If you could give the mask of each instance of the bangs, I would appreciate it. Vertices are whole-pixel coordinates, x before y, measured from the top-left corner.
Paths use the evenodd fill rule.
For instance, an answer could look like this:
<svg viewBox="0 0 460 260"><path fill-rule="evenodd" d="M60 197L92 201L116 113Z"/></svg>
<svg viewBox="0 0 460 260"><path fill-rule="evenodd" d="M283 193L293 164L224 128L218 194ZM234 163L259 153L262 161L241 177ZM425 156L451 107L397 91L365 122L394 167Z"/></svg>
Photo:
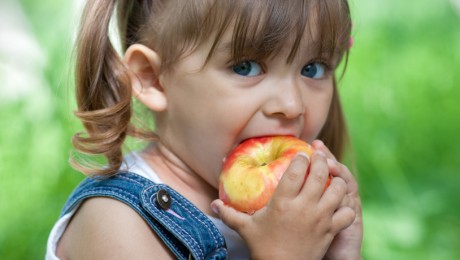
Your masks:
<svg viewBox="0 0 460 260"><path fill-rule="evenodd" d="M281 49L287 45L291 49L286 62L291 63L301 47L308 46L310 52L330 60L335 55L340 57L348 50L351 27L351 21L347 2L340 0L320 0L286 1L273 0L269 1L255 0L248 0L244 1L216 1L211 13L216 15L212 18L214 26L204 26L217 33L208 56L208 61L220 42L225 31L233 26L232 40L230 45L232 60L241 61L245 59L265 60L278 54ZM300 45L303 40L308 45Z"/></svg>
<svg viewBox="0 0 460 260"><path fill-rule="evenodd" d="M175 0L163 1L163 8L152 8L157 11L151 17L149 24L154 26L145 26L141 38L141 42L159 51L162 55L162 69L168 69L183 56L191 52L211 39L211 45L208 56L207 61L211 58L215 51L223 45L228 48L233 60L238 61L246 59L264 60L277 54L283 47L288 46L291 50L287 58L287 63L292 62L301 47L308 46L308 52L316 54L324 58L341 57L348 50L351 25L349 7L346 0L301 0L295 1L273 0ZM229 44L222 42L223 36L230 31L232 35Z"/></svg>

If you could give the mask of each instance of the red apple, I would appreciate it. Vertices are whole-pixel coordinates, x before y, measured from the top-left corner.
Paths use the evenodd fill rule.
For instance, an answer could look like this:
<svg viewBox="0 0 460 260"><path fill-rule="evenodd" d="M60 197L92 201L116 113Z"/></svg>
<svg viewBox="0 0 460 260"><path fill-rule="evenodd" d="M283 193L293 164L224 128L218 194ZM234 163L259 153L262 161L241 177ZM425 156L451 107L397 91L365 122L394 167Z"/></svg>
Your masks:
<svg viewBox="0 0 460 260"><path fill-rule="evenodd" d="M271 136L269 137L261 137L249 139L243 142L233 150L224 162L219 180L219 198L226 204L239 211L251 214L265 206L274 192L279 181L289 165L293 157L299 152L305 152L310 158L314 150L309 144L301 140L291 136ZM329 185L330 179L329 178L325 188Z"/></svg>

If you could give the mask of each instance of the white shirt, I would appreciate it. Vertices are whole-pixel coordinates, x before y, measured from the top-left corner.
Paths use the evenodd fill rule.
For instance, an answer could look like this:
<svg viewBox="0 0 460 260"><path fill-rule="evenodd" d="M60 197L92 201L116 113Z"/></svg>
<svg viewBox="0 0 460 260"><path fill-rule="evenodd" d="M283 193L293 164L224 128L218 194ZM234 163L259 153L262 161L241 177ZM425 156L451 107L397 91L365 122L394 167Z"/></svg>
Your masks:
<svg viewBox="0 0 460 260"><path fill-rule="evenodd" d="M228 251L228 255L229 259L249 259L249 251L244 241L239 234L227 226L219 219L209 216L210 219L217 227L225 239ZM153 170L142 158L138 153L134 152L125 157L125 163L122 165L121 170L126 170L151 180L156 183L161 184L162 182ZM46 260L59 260L56 254L57 245L64 232L68 225L70 220L76 211L78 207L75 207L75 209L61 217L55 224L51 231L47 244Z"/></svg>

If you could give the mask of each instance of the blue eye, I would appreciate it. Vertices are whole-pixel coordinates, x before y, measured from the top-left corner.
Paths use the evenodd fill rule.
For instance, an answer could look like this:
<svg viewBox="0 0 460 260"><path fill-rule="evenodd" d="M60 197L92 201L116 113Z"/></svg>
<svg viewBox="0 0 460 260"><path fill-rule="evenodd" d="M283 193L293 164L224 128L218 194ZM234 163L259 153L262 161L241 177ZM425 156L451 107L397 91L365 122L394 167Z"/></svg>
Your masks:
<svg viewBox="0 0 460 260"><path fill-rule="evenodd" d="M260 75L262 73L262 69L260 65L256 62L254 61L243 61L243 62L236 64L232 66L232 70L237 74L242 76L246 76L251 77Z"/></svg>
<svg viewBox="0 0 460 260"><path fill-rule="evenodd" d="M315 79L321 79L324 77L325 73L325 65L321 63L316 62L314 63L307 64L304 68L303 66L301 73L303 76Z"/></svg>

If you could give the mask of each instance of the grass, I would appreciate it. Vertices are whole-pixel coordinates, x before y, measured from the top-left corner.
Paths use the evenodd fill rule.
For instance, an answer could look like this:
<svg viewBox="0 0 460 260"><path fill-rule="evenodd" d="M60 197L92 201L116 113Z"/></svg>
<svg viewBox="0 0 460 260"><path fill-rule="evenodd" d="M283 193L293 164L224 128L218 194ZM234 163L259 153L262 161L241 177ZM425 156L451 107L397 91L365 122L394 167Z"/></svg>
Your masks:
<svg viewBox="0 0 460 260"><path fill-rule="evenodd" d="M349 65L340 89L351 135L364 209L365 233L363 253L364 259L460 259L460 209L457 205L460 162L460 111L458 104L460 93L460 32L459 28L460 18L448 1L421 0L417 2L392 0L381 1L349 0L353 11L355 44L352 49ZM42 259L45 252L46 239L68 195L83 176L71 169L67 162L71 150L70 139L72 134L81 127L71 114L74 107L71 73L68 65L77 9L65 2L49 0L39 1L21 0L25 24L16 28L13 32L23 32L38 49L28 45L12 57L11 52L2 51L3 41L0 39L0 78L4 84L0 85L2 94L0 100L0 198L0 259ZM21 76L11 79L11 67ZM0 11L9 3L15 1L5 1L0 6Z"/></svg>

